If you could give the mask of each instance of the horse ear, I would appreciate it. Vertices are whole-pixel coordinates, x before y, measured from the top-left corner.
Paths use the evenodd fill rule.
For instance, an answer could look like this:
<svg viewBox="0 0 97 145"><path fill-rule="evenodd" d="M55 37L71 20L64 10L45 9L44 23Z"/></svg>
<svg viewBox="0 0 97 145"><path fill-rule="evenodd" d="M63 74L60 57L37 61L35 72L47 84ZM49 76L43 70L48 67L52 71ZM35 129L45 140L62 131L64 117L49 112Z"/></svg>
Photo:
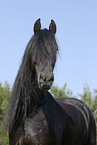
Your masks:
<svg viewBox="0 0 97 145"><path fill-rule="evenodd" d="M40 18L35 22L34 27L34 33L38 32L41 28Z"/></svg>
<svg viewBox="0 0 97 145"><path fill-rule="evenodd" d="M49 30L55 34L56 32L56 25L54 21L52 19L49 27Z"/></svg>

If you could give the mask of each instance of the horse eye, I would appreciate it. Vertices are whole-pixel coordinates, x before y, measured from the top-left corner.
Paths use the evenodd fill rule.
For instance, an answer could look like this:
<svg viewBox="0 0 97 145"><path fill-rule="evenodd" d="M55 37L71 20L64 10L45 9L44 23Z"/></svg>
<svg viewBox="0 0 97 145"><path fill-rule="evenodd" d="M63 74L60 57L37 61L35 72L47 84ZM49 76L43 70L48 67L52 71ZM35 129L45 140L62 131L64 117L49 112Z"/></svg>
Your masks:
<svg viewBox="0 0 97 145"><path fill-rule="evenodd" d="M54 81L54 77L53 77L48 81L52 81L50 82Z"/></svg>

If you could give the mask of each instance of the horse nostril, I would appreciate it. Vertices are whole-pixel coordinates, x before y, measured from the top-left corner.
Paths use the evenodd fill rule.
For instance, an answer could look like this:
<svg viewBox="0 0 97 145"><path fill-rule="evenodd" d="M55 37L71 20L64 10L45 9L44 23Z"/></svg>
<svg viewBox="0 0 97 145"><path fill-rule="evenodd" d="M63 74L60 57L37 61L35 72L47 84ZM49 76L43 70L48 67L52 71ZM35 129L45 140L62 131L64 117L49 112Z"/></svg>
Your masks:
<svg viewBox="0 0 97 145"><path fill-rule="evenodd" d="M41 72L40 77L39 79L41 83L42 82L44 81L45 83L46 79L46 78L44 74L42 73Z"/></svg>

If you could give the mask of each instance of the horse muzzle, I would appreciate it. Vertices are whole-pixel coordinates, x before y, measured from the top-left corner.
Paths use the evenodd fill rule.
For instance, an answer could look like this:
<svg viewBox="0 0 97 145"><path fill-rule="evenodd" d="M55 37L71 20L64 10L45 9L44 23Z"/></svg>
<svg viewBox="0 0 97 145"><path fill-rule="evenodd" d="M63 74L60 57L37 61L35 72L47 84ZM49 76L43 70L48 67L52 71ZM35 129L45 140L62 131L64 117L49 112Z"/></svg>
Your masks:
<svg viewBox="0 0 97 145"><path fill-rule="evenodd" d="M44 75L43 73L40 73L39 80L38 79L39 88L42 89L49 90L51 87L53 83L54 79L54 74L52 72L49 76L48 74Z"/></svg>

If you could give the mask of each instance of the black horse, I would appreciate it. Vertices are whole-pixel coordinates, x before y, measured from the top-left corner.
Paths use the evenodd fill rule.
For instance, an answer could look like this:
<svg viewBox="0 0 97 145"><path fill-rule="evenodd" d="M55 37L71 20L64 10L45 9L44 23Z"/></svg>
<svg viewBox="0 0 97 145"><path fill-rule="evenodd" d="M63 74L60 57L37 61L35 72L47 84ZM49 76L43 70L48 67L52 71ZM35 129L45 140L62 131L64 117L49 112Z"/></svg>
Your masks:
<svg viewBox="0 0 97 145"><path fill-rule="evenodd" d="M96 139L95 122L91 111L88 106L87 106L82 102L76 99L60 98L55 100L52 96L48 91L50 88L54 80L54 76L53 71L55 65L58 49L55 37L56 30L56 26L54 21L52 20L48 30L46 29L41 30L40 18L38 19L34 26L34 34L27 46L23 58L22 63L18 72L13 88L11 96L4 120L4 123L9 133L9 144L12 145L96 145Z"/></svg>

